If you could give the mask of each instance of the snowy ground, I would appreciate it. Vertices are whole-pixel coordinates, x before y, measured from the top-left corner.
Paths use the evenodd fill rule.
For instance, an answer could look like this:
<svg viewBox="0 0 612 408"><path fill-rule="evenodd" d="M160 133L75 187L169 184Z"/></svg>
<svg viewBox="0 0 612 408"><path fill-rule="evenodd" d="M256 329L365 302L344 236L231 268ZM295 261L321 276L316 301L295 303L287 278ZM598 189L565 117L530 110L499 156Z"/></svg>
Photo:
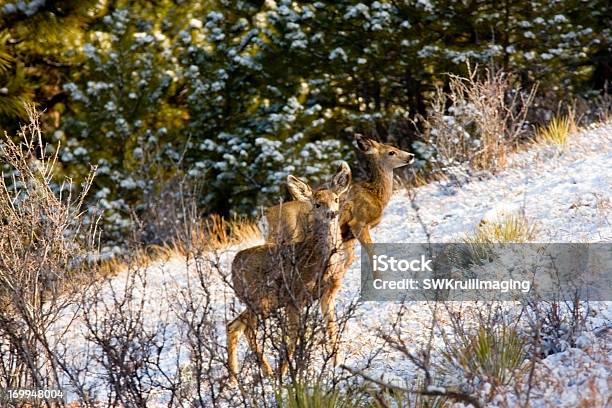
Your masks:
<svg viewBox="0 0 612 408"><path fill-rule="evenodd" d="M612 123L573 136L565 149L537 146L511 157L509 167L495 175L484 175L459 185L452 183L434 183L414 190L415 197L412 203L404 190L397 191L387 209L380 225L373 230L374 242L425 242L427 229L433 242L452 242L473 231L481 220L495 218L501 214L521 211L537 225L539 242L612 242L612 229L610 217L612 213ZM590 332L585 335L584 347L570 349L547 357L535 373L538 383L530 400L533 406L573 407L588 394L593 406L602 406L612 398L612 347L609 327L612 319L612 302L597 303L588 325ZM412 379L417 370L404 358L389 350L383 350L373 357L374 351L380 349L381 341L377 335L377 330L391 323L397 315L398 304L369 302L359 304L356 315L349 321L341 348L344 356L343 364L360 369L372 358L368 374L399 379ZM181 332L172 322L173 311L172 303L185 287L195 279L195 272L184 259L175 258L149 266L147 272L146 321L153 328L161 317L166 315L171 323L168 329L174 342L162 359L169 367L176 362L176 355L186 358L185 348L181 346ZM418 301L405 305L409 319L404 319L401 326L408 342L415 349L427 342L431 320L430 308ZM220 333L224 334L223 322L231 313L227 307L233 296L229 287L218 278L211 285ZM357 261L347 274L338 301L339 312L358 297L360 281L359 266ZM71 334L77 353L89 348L82 334L83 326L76 325ZM496 406L515 405L514 397L501 395L492 404ZM222 268L227 268L237 247L222 254ZM125 283L126 271L113 278L113 286L119 288ZM258 242L245 242L240 247L247 247ZM247 352L243 343L240 359ZM591 333L604 331L604 336L596 336Z"/></svg>

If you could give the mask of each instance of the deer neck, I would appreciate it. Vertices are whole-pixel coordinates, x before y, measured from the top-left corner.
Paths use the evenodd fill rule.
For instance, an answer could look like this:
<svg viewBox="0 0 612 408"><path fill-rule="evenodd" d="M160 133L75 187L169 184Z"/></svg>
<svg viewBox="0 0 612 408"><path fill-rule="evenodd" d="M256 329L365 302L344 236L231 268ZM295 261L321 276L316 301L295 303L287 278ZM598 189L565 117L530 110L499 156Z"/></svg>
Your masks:
<svg viewBox="0 0 612 408"><path fill-rule="evenodd" d="M385 207L388 203L393 193L393 169L390 169L383 166L374 158L369 158L369 166L371 174L368 182L369 188Z"/></svg>
<svg viewBox="0 0 612 408"><path fill-rule="evenodd" d="M313 251L314 251L325 257L331 252L335 250L342 242L338 220L335 220L329 223L319 220L313 222L313 223L305 241L313 245Z"/></svg>

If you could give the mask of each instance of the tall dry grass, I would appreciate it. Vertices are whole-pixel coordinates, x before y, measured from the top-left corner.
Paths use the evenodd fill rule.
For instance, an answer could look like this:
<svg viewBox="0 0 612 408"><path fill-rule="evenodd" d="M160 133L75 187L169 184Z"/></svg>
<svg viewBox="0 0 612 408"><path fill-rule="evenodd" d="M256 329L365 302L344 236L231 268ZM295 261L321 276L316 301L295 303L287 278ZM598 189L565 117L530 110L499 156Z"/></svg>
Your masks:
<svg viewBox="0 0 612 408"><path fill-rule="evenodd" d="M578 129L574 114L570 111L569 113L563 116L558 116L554 118L546 125L537 128L535 137L536 141L540 143L561 146L565 146L568 142L568 138L570 134L576 132Z"/></svg>
<svg viewBox="0 0 612 408"><path fill-rule="evenodd" d="M190 258L209 252L225 250L234 245L261 239L261 233L255 221L246 217L236 217L228 219L216 214L203 218L197 213L195 201L182 211L186 214L172 233L173 238L164 244L146 246L138 245L133 246L125 256L112 258L103 262L98 269L100 276L112 276L131 267L145 267L153 263L177 257Z"/></svg>
<svg viewBox="0 0 612 408"><path fill-rule="evenodd" d="M236 217L229 219L214 214L203 219L194 216L183 228L172 241L168 247L172 252L185 255L197 248L204 251L220 250L243 242L255 240L261 238L261 233L255 221L245 217Z"/></svg>

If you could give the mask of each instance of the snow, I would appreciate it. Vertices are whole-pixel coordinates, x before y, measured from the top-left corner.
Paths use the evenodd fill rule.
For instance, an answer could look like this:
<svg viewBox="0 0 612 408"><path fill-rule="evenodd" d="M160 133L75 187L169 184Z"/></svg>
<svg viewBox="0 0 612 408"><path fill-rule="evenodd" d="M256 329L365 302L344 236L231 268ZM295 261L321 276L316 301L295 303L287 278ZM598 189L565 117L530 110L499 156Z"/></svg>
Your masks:
<svg viewBox="0 0 612 408"><path fill-rule="evenodd" d="M563 150L553 147L542 147L528 150L511 158L509 168L493 177L472 181L459 187L452 182L443 182L429 185L415 190L416 197L415 204L422 209L420 214L435 242L447 242L463 233L470 232L484 218L491 217L494 212L505 212L523 209L527 217L536 221L540 231L538 238L546 242L595 242L612 240L612 232L608 218L609 212L598 210L597 202L605 203L610 197L609 188L612 184L612 153L610 144L612 140L612 126L608 125L592 133L598 136L580 144L577 139ZM373 232L375 242L420 242L426 237L419 227L410 203L402 194L396 194L386 211L384 221Z"/></svg>
<svg viewBox="0 0 612 408"><path fill-rule="evenodd" d="M427 233L433 242L452 242L469 233L483 220L490 222L509 213L521 212L537 225L537 240L541 242L611 242L612 238L610 219L612 175L612 122L574 134L565 148L553 146L534 146L510 157L508 167L494 175L486 173L477 175L461 184L454 181L441 181L411 190L411 201L406 190L398 189L386 209L381 223L371 231L374 242L410 243L427 241ZM580 392L586 387L590 390L593 403L609 400L612 396L610 385L612 350L592 333L608 330L612 316L612 302L599 302L593 305L594 313L588 320L589 331L580 336L577 343L581 348L573 348L548 356L536 370L536 381L530 402L531 406L572 407L580 401ZM342 364L359 369L369 363L368 375L399 383L413 378L418 371L407 359L383 344L376 333L394 323L401 305L392 303L366 302L357 304L357 314L349 320L344 330L345 336L341 345ZM169 316L168 337L174 340L161 359L161 365L171 373L175 371L177 354L184 365L187 358L180 339L183 333L178 327L178 319L172 317L176 307L171 301L197 279L194 261L175 257L154 263L146 269L147 286L145 319L148 326L154 327L162 316ZM432 318L431 305L420 302L409 302L402 307L410 319L402 321L401 328L411 349L416 350L427 342ZM210 284L218 332L224 337L226 319L234 313L233 292L217 275ZM355 303L359 295L360 279L359 266L356 261L345 276L337 301L338 313ZM219 252L218 261L224 273L229 273L229 266L236 251L260 243L262 240L252 240ZM77 322L71 330L76 353L88 349L81 325ZM516 405L513 394L501 392L489 406ZM127 271L123 271L109 281L116 290L126 282ZM261 138L255 142L264 147L272 141ZM240 361L244 358L246 347L243 341L240 350Z"/></svg>
<svg viewBox="0 0 612 408"><path fill-rule="evenodd" d="M345 63L348 59L346 52L340 47L338 47L336 48L330 52L329 57L330 60L334 60L338 58L341 58Z"/></svg>

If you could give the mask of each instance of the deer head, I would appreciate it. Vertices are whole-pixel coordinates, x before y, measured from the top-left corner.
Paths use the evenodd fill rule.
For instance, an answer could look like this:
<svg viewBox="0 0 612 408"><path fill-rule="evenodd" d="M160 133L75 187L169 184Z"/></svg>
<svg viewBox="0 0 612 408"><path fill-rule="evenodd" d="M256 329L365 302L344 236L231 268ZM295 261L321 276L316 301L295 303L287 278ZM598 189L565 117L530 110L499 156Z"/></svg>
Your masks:
<svg viewBox="0 0 612 408"><path fill-rule="evenodd" d="M355 141L358 149L363 153L367 155L377 163L381 167L390 170L411 164L414 160L414 155L410 153L387 144L383 144L359 134L355 134Z"/></svg>

